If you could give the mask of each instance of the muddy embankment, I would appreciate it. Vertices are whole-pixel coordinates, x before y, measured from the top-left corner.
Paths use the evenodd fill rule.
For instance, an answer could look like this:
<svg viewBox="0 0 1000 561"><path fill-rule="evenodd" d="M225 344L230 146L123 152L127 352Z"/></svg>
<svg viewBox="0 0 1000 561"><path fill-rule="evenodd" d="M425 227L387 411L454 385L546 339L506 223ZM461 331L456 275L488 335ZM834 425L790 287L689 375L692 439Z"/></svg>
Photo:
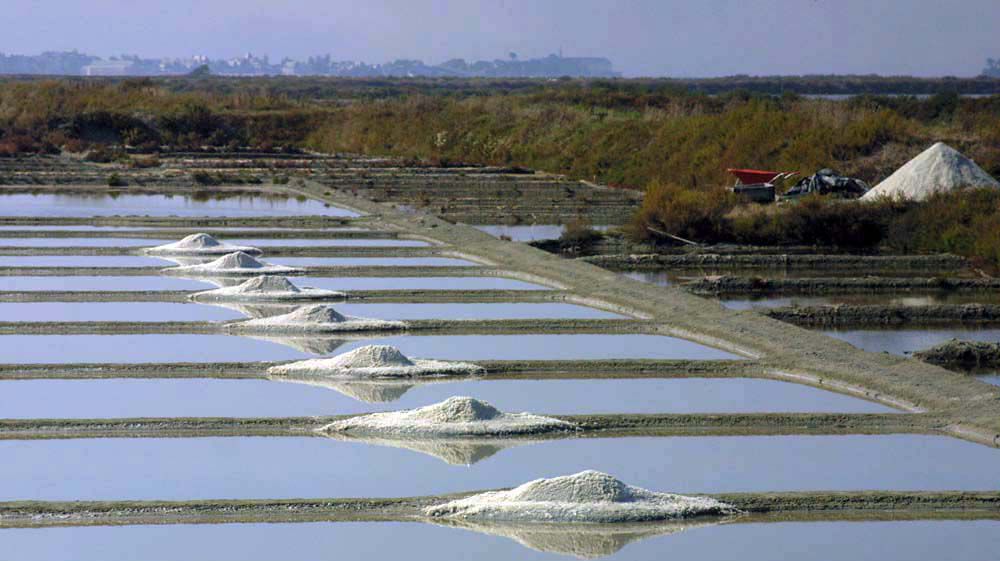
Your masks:
<svg viewBox="0 0 1000 561"><path fill-rule="evenodd" d="M655 270L675 268L790 270L795 269L868 272L875 271L953 271L966 268L969 264L964 258L949 254L931 255L827 255L805 254L712 254L704 253L670 254L657 253L653 254L628 254L587 256L578 259L607 269L621 271L650 269Z"/></svg>
<svg viewBox="0 0 1000 561"><path fill-rule="evenodd" d="M712 276L684 283L683 287L694 294L714 296L733 295L812 295L886 293L910 293L929 294L947 292L986 292L1000 290L1000 278L947 278L937 277L915 278L866 277L780 278L765 278L734 276Z"/></svg>
<svg viewBox="0 0 1000 561"><path fill-rule="evenodd" d="M516 437L506 435L505 440L522 440L526 442L573 438L602 438L700 436L789 435L837 435L938 434L947 422L932 415L787 413L762 413L758 414L661 414L547 415L576 424L580 429ZM91 438L172 438L243 437L260 436L283 437L324 436L315 430L330 423L353 418L360 415L305 417L208 418L26 419L0 419L0 440L66 439ZM491 438L480 438L483 444L489 444Z"/></svg>
<svg viewBox="0 0 1000 561"><path fill-rule="evenodd" d="M969 370L978 369L1000 369L1000 342L985 342L953 339L949 341L928 349L914 353L914 357L926 362L938 365Z"/></svg>
<svg viewBox="0 0 1000 561"><path fill-rule="evenodd" d="M901 305L839 305L773 308L759 311L769 317L804 327L877 327L896 328L906 326L985 326L1000 325L1000 305L981 304L909 306Z"/></svg>
<svg viewBox="0 0 1000 561"><path fill-rule="evenodd" d="M310 522L412 521L423 520L422 508L469 496L473 491L446 495L402 498L366 498L158 501L85 501L63 502L24 501L0 503L0 527L32 527L270 522ZM726 519L727 523L744 523L776 521L857 520L935 520L1000 519L1000 492L947 492L842 491L826 492L733 493L705 495L733 505L746 515Z"/></svg>

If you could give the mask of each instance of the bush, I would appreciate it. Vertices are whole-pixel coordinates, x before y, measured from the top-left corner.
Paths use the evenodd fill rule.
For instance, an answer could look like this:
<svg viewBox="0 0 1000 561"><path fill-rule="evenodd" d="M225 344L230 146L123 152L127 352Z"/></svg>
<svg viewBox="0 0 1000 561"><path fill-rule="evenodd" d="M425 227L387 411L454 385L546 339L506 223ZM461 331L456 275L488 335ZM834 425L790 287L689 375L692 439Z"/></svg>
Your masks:
<svg viewBox="0 0 1000 561"><path fill-rule="evenodd" d="M107 182L108 186L115 187L120 187L127 186L127 182L117 173L113 173L108 176Z"/></svg>
<svg viewBox="0 0 1000 561"><path fill-rule="evenodd" d="M203 171L197 171L192 173L192 177L195 183L205 186L214 186L222 184L222 180L219 176Z"/></svg>
<svg viewBox="0 0 1000 561"><path fill-rule="evenodd" d="M736 199L732 193L722 188L688 189L672 184L657 183L650 184L640 208L625 230L632 240L642 242L650 241L676 243L667 234L698 242L710 243L727 239L731 237L727 215L736 205Z"/></svg>
<svg viewBox="0 0 1000 561"><path fill-rule="evenodd" d="M561 251L574 252L578 252L586 250L603 237L602 234L592 229L589 222L583 219L579 219L568 222L559 238L559 243Z"/></svg>

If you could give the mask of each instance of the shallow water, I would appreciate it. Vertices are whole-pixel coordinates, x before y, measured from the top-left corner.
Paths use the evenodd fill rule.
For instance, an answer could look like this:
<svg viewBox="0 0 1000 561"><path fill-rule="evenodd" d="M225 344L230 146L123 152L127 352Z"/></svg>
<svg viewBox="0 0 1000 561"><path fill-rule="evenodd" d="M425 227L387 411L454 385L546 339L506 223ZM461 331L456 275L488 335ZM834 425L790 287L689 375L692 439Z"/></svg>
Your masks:
<svg viewBox="0 0 1000 561"><path fill-rule="evenodd" d="M168 216L225 216L230 217L253 216L281 216L314 215L347 217L358 215L352 211L328 205L315 200L289 198L256 194L198 200L188 195L130 194L115 195L91 194L42 193L38 194L0 194L0 216L64 217L123 216L129 215L163 217Z"/></svg>
<svg viewBox="0 0 1000 561"><path fill-rule="evenodd" d="M454 258L432 257L302 257L277 257L269 258L265 257L266 261L276 264L299 267L322 266L396 266L405 267L409 266L416 267L453 266L480 266L480 263Z"/></svg>
<svg viewBox="0 0 1000 561"><path fill-rule="evenodd" d="M426 247L432 245L424 241L395 239L293 239L277 238L257 239L229 238L219 237L229 243L254 247L280 247L284 246L301 247ZM0 247L151 247L174 242L177 239L113 238L0 238Z"/></svg>
<svg viewBox="0 0 1000 561"><path fill-rule="evenodd" d="M96 268L141 267L166 267L174 264L169 261L151 257L134 255L126 256L0 256L0 267L92 267Z"/></svg>
<svg viewBox="0 0 1000 561"><path fill-rule="evenodd" d="M551 287L502 277L311 277L305 276L291 279L298 286L308 286L333 290L433 290L547 290Z"/></svg>
<svg viewBox="0 0 1000 561"><path fill-rule="evenodd" d="M945 436L895 435L887 436L844 436L575 438L520 445L505 449L433 450L477 463L474 468L449 463L433 454L400 447L319 437L260 437L0 441L0 500L51 500L245 498L376 497L411 496L512 486L540 477L552 477L592 469L607 472L631 484L653 489L697 493L707 492L888 489L915 490L997 490L1000 467L1000 451Z"/></svg>
<svg viewBox="0 0 1000 561"><path fill-rule="evenodd" d="M799 269L740 269L730 268L708 269L681 268L675 269L623 271L619 274L641 281L662 286L669 286L699 279L708 276L720 275L777 279L847 277L874 276L879 277L921 277L942 276L939 271L881 270L821 270ZM944 276L968 276L967 273Z"/></svg>
<svg viewBox="0 0 1000 561"><path fill-rule="evenodd" d="M508 236L512 241L523 242L559 238L565 230L566 226L558 224L537 224L533 225L515 225L511 226L503 225L473 225L473 227L495 237ZM612 226L604 225L597 225L590 228L597 231L608 230Z"/></svg>
<svg viewBox="0 0 1000 561"><path fill-rule="evenodd" d="M163 276L78 276L60 277L56 276L34 277L0 276L0 291L161 291L184 290L206 290L216 288L212 283L177 277Z"/></svg>
<svg viewBox="0 0 1000 561"><path fill-rule="evenodd" d="M425 319L602 319L628 318L626 316L585 306L558 302L544 303L437 303L429 304L391 303L353 303L337 304L336 309L342 313L364 317L410 320Z"/></svg>
<svg viewBox="0 0 1000 561"><path fill-rule="evenodd" d="M191 361L197 362L285 360L312 356L302 348L325 347L324 352L343 352L369 344L384 344L397 346L408 356L455 360L500 359L574 359L645 358L722 359L735 357L725 352L680 339L650 335L620 335L583 334L579 335L476 335L454 336L401 336L349 341L335 347L344 338L335 336L285 337L286 344L272 342L283 338L270 334L271 341L226 335L0 335L0 360L4 363L42 363L105 362L122 363Z"/></svg>
<svg viewBox="0 0 1000 561"><path fill-rule="evenodd" d="M119 238L42 238L0 238L0 246L15 247L139 247L155 246L172 242L176 240L168 239Z"/></svg>
<svg viewBox="0 0 1000 561"><path fill-rule="evenodd" d="M925 295L901 293L897 295L887 294L852 295L792 297L776 297L743 299L724 299L719 301L726 307L739 310L799 306L816 306L841 304L858 305L926 306L943 304L1000 303L1000 295L948 293Z"/></svg>
<svg viewBox="0 0 1000 561"><path fill-rule="evenodd" d="M77 322L110 321L163 322L172 321L220 321L246 318L242 313L222 307L194 303L162 302L33 302L31 303L0 303L0 317L9 322Z"/></svg>
<svg viewBox="0 0 1000 561"><path fill-rule="evenodd" d="M561 552L532 549L507 538L474 531L422 523L382 522L328 523L306 523L81 527L0 530L0 538L8 555L22 561L63 561L70 550L77 561L134 561L139 550L144 561L328 561L339 559L442 561L480 559L484 561L529 560L565 560L574 558ZM1000 521L829 522L714 525L616 543L598 538L591 542L576 541L574 547L593 547L590 557L616 561L662 561L667 551L670 558L706 561L756 561L813 559L855 561L985 561L993 558L1000 545Z"/></svg>
<svg viewBox="0 0 1000 561"><path fill-rule="evenodd" d="M828 335L846 341L859 348L874 352L886 352L902 355L930 348L954 338L968 340L996 342L1000 340L1000 329L958 329L872 330L837 330L823 331Z"/></svg>
<svg viewBox="0 0 1000 561"><path fill-rule="evenodd" d="M528 411L549 414L632 413L732 413L779 412L881 413L894 411L878 404L801 385L765 380L741 379L699 379L539 380L469 380L415 385L395 401L372 403L358 401L331 388L282 381L197 379L109 379L105 380L20 380L0 382L0 418L91 418L154 417L250 417L332 415L399 410L429 405L459 394L482 399L505 411Z"/></svg>

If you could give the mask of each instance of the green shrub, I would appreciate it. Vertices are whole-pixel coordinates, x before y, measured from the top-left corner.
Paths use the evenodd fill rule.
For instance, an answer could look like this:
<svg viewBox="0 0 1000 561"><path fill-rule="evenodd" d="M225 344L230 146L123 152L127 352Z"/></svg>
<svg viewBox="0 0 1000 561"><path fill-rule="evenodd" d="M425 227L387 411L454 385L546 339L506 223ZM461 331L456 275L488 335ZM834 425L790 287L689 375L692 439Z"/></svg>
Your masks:
<svg viewBox="0 0 1000 561"><path fill-rule="evenodd" d="M107 182L108 186L115 187L120 187L127 186L127 182L117 173L113 173L108 176Z"/></svg>

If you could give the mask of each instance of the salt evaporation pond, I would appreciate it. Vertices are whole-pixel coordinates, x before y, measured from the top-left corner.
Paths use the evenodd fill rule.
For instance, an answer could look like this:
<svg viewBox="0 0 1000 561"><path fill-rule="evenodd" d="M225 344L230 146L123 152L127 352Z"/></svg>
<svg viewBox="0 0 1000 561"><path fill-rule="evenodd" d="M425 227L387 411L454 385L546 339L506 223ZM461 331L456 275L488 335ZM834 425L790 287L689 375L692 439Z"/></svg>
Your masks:
<svg viewBox="0 0 1000 561"><path fill-rule="evenodd" d="M71 276L67 277L51 276L32 277L28 276L0 276L0 291L146 291L205 290L216 288L215 284L178 277L166 276Z"/></svg>
<svg viewBox="0 0 1000 561"><path fill-rule="evenodd" d="M411 267L462 266L480 266L479 263L456 258L434 257L275 257L271 258L265 257L268 262L275 264L297 267L336 266L388 266Z"/></svg>
<svg viewBox="0 0 1000 561"><path fill-rule="evenodd" d="M0 303L0 316L6 322L70 322L119 321L136 322L215 321L245 319L245 315L233 310L216 306L182 302L32 302L30 303Z"/></svg>
<svg viewBox="0 0 1000 561"><path fill-rule="evenodd" d="M413 496L513 486L538 477L551 477L592 469L608 473L635 486L688 493L825 490L997 490L1000 470L1000 450L944 436L890 435L882 436L797 436L570 438L519 445L500 450L487 442L468 449L476 468L449 463L431 454L399 447L321 437L240 437L32 440L0 442L0 500L222 499Z"/></svg>
<svg viewBox="0 0 1000 561"><path fill-rule="evenodd" d="M172 335L0 335L0 360L4 363L53 363L104 362L119 363L176 362L178 357L195 362L272 361L304 358L314 356L301 350L304 345L325 347L324 353L343 352L375 342L396 346L406 355L450 360L519 359L599 359L622 358L699 359L733 359L734 355L695 343L666 336L585 334L575 335L510 335L404 336L348 341L338 347L340 336L286 338L287 344L275 343L282 338L271 335L268 341L245 337L222 335Z"/></svg>
<svg viewBox="0 0 1000 561"><path fill-rule="evenodd" d="M458 319L620 319L628 317L622 315L585 306L558 302L532 303L430 303L424 304L400 303L365 303L353 304L348 302L335 307L339 312L357 316L384 319L400 319L404 320L437 319L451 320Z"/></svg>
<svg viewBox="0 0 1000 561"><path fill-rule="evenodd" d="M211 198L194 197L186 194L165 195L161 194L122 194L48 193L30 194L21 193L17 194L0 194L0 215L26 217L87 217L107 216L196 217L298 216L311 215L345 217L359 216L354 212L310 199L302 199L260 194L241 194L237 195L213 194Z"/></svg>
<svg viewBox="0 0 1000 561"><path fill-rule="evenodd" d="M534 550L507 538L457 528L414 522L315 522L206 525L97 526L32 529L0 529L0 539L11 558L21 561L64 561L69 550L79 561L134 561L139 550L144 561L312 561L332 559L393 559L413 561L457 561L475 558L484 561L563 561L574 558L564 554ZM667 551L670 558L706 561L772 561L776 559L815 559L817 550L824 552L822 560L880 561L982 561L991 559L1000 547L1000 520L966 521L814 522L742 523L695 527L679 533L658 535L619 544L624 548L599 558L608 561L662 561ZM597 552L604 552L608 544L600 541L594 545Z"/></svg>
<svg viewBox="0 0 1000 561"><path fill-rule="evenodd" d="M741 310L783 307L795 307L831 305L843 304L850 305L907 306L925 306L947 304L970 304L975 303L984 304L988 303L993 304L1000 303L1000 295L977 293L944 293L923 295L910 293L894 295L888 294L852 295L789 297L775 297L742 299L730 298L719 300L723 305L731 309Z"/></svg>
<svg viewBox="0 0 1000 561"><path fill-rule="evenodd" d="M644 282L661 286L671 286L709 276L727 276L756 277L774 279L849 277L871 276L880 277L923 277L940 275L937 271L932 273L926 270L875 270L853 269L834 270L786 269L748 269L726 268L708 269L679 268L675 269L661 269L620 271L623 276ZM958 277L964 275L948 275Z"/></svg>
<svg viewBox="0 0 1000 561"><path fill-rule="evenodd" d="M115 256L44 256L0 256L0 267L83 267L106 268L157 267L166 267L175 265L174 263L161 259L137 255Z"/></svg>
<svg viewBox="0 0 1000 561"><path fill-rule="evenodd" d="M455 395L470 396L486 401L504 411L552 414L631 413L637 414L682 413L826 412L833 413L882 413L895 411L882 405L810 387L767 380L731 379L499 380L455 381L415 385L395 401L366 403L340 393L334 389L304 384L264 380L178 379L103 379L99 380L13 380L0 382L0 418L228 417L256 417L351 414L414 408L440 402Z"/></svg>
<svg viewBox="0 0 1000 561"><path fill-rule="evenodd" d="M529 290L550 290L548 286L498 276L484 277L308 277L296 277L293 281L296 285L344 291L361 290Z"/></svg>
<svg viewBox="0 0 1000 561"><path fill-rule="evenodd" d="M297 239L275 238L263 239L231 238L216 236L224 241L239 245L248 245L254 247L342 247L426 247L432 245L427 242L416 240L390 239ZM0 246L13 247L150 247L170 243L177 240L171 239L123 238L82 238L66 237L44 238L0 238Z"/></svg>
<svg viewBox="0 0 1000 561"><path fill-rule="evenodd" d="M926 349L940 344L952 339L959 339L992 342L1000 342L1000 329L983 329L943 328L941 329L912 329L892 330L888 329L860 330L835 330L823 331L828 335L845 341L861 349L873 352L886 352L902 355Z"/></svg>
<svg viewBox="0 0 1000 561"><path fill-rule="evenodd" d="M537 224L533 225L474 225L473 227L494 237L498 237L505 236L516 242L526 242L549 239L556 239L560 237L565 230L566 226L557 224ZM589 227L593 230L600 231L608 230L612 226L602 225Z"/></svg>

